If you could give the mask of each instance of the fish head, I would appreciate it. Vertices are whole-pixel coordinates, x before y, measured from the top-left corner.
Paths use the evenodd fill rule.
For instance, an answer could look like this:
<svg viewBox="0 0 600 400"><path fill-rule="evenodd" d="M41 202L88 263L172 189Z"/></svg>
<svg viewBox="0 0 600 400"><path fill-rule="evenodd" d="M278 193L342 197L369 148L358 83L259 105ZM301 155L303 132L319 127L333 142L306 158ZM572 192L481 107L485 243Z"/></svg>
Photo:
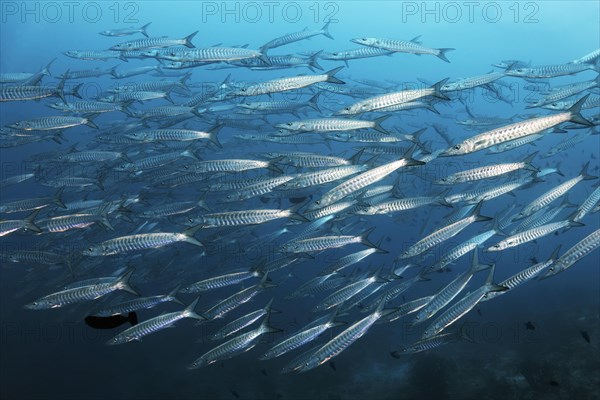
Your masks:
<svg viewBox="0 0 600 400"><path fill-rule="evenodd" d="M123 344L128 342L132 340L131 338L126 335L117 335L106 342L105 344L109 346L114 345Z"/></svg>
<svg viewBox="0 0 600 400"><path fill-rule="evenodd" d="M125 43L121 43L111 47L110 49L113 50L117 50L121 51L132 50L134 47L133 43L127 42Z"/></svg>
<svg viewBox="0 0 600 400"><path fill-rule="evenodd" d="M297 130L301 128L302 124L298 122L292 121L289 122L275 125L276 128L290 130Z"/></svg>
<svg viewBox="0 0 600 400"><path fill-rule="evenodd" d="M134 164L130 163L123 163L113 169L116 171L125 172L131 172L135 171L135 167Z"/></svg>
<svg viewBox="0 0 600 400"><path fill-rule="evenodd" d="M137 132L133 132L125 134L124 135L125 137L136 140L144 140L146 136L146 134L142 131L135 131Z"/></svg>
<svg viewBox="0 0 600 400"><path fill-rule="evenodd" d="M334 115L340 116L343 115L350 115L351 113L351 106L347 106L342 109L339 110L334 113Z"/></svg>
<svg viewBox="0 0 600 400"><path fill-rule="evenodd" d="M75 57L79 55L80 54L79 51L75 50L69 50L71 51L66 51L62 53L65 55L71 57Z"/></svg>
<svg viewBox="0 0 600 400"><path fill-rule="evenodd" d="M522 76L527 75L530 70L529 68L517 68L513 69L510 69L505 72L507 74L505 75L514 76Z"/></svg>
<svg viewBox="0 0 600 400"><path fill-rule="evenodd" d="M367 207L363 207L356 211L356 214L361 215L375 215L378 213L379 209L375 207L371 206L365 206Z"/></svg>
<svg viewBox="0 0 600 400"><path fill-rule="evenodd" d="M90 246L90 247L84 250L83 250L82 254L85 256L100 256L102 253L102 248L99 246Z"/></svg>
<svg viewBox="0 0 600 400"><path fill-rule="evenodd" d="M362 45L371 46L377 44L378 40L375 38L358 38L354 39L351 39L351 42Z"/></svg>
<svg viewBox="0 0 600 400"><path fill-rule="evenodd" d="M468 146L464 143L461 143L454 145L443 151L440 155L441 156L449 156L466 154L469 150Z"/></svg>
<svg viewBox="0 0 600 400"><path fill-rule="evenodd" d="M189 369L197 369L205 366L209 364L204 360L205 359L200 358L196 360L187 367Z"/></svg>
<svg viewBox="0 0 600 400"><path fill-rule="evenodd" d="M499 251L504 250L507 246L504 242L500 242L488 247L486 251L491 252Z"/></svg>
<svg viewBox="0 0 600 400"><path fill-rule="evenodd" d="M34 301L25 305L24 308L32 310L36 310L43 309L51 308L46 305L46 301L41 299L40 300Z"/></svg>
<svg viewBox="0 0 600 400"><path fill-rule="evenodd" d="M568 108L566 103L564 102L553 102L555 103L551 103L544 106L543 107L547 109L559 111L561 110L565 110Z"/></svg>
<svg viewBox="0 0 600 400"><path fill-rule="evenodd" d="M22 130L31 130L31 125L29 122L25 121L18 121L14 123L9 125L10 129L11 128Z"/></svg>
<svg viewBox="0 0 600 400"><path fill-rule="evenodd" d="M57 308L61 306L62 305L51 298L43 298L26 305L26 308L33 309L48 309Z"/></svg>
<svg viewBox="0 0 600 400"><path fill-rule="evenodd" d="M451 176L446 176L448 177L443 177L434 182L437 184L450 184L454 183L454 182Z"/></svg>

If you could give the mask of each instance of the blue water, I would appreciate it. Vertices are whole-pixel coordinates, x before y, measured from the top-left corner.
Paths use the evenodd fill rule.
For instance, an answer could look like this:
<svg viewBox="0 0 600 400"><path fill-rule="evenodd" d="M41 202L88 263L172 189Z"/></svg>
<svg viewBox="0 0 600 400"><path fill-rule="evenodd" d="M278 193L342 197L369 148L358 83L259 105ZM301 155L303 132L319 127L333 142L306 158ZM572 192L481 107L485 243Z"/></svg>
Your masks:
<svg viewBox="0 0 600 400"><path fill-rule="evenodd" d="M271 324L289 334L315 319L311 310L322 297L283 300L286 295L340 257L363 248L355 245L321 254L315 258L274 274L272 280L280 286L262 293L221 320L197 326L190 320L179 321L175 327L149 336L138 342L108 348L104 343L124 328L102 331L85 326L82 319L98 304L86 304L53 310L29 311L22 305L57 290L58 281L72 279L60 268L3 262L0 272L0 396L7 399L204 398L331 398L415 398L597 398L599 394L600 277L597 251L555 278L531 282L498 299L483 303L462 319L472 328L474 343L460 342L396 360L388 353L419 339L421 329L410 326L411 316L390 324L377 325L329 364L303 374L280 374L280 370L303 350L267 362L256 359L283 334L270 334L253 350L194 372L185 369L192 361L219 343L208 339L221 326L276 299ZM600 5L595 1L567 2L450 2L163 2L79 3L71 10L68 2L1 2L0 72L34 72L54 58L51 74L120 64L119 70L157 64L155 60L76 61L61 54L68 50L99 50L142 35L113 38L98 35L101 30L150 24L149 36L183 37L197 30L196 47L245 45L254 50L273 38L308 27L318 29L330 18L333 40L319 36L271 50L269 55L358 48L349 39L367 36L408 40L418 35L426 47L453 47L448 64L433 56L405 54L353 60L339 74L339 79L361 78L423 86L417 79L434 82L448 77L452 80L488 73L500 60L521 60L537 65L566 63L600 47ZM91 265L88 259L73 267L78 279L110 275L128 264L136 268L132 283L144 295L165 294L176 286L255 265L262 257L272 257L276 243L264 243L260 251L244 254L242 248L284 225L279 221L245 231L236 243L208 242L209 254L201 257L198 248L184 243L151 252L105 258ZM357 266L363 271L391 265L397 255L438 226L451 209L430 206L388 216L371 216L359 229L376 226L371 240L383 238L382 247L390 253L374 255ZM492 217L512 203L526 205L542 193L577 174L588 160L591 175L599 175L600 136L592 136L569 150L533 163L540 168L559 165L565 177L552 174L534 188L516 191L516 197L505 195L484 204L484 214ZM481 262L496 263L496 282L530 265L531 257L544 261L559 243L564 251L600 227L600 213L586 215L583 226L499 253L480 252ZM423 110L395 113L383 126L410 132L429 126L423 138L433 150L446 146L430 124L444 125L454 142L476 134L453 121L468 118L460 101L435 104L442 116ZM92 227L72 235L14 234L0 239L0 250L35 249L76 251L114 236L131 234L143 221L118 222L115 233ZM82 150L98 132L86 126L65 130L66 143L48 141L0 150L0 179L35 170L34 155L63 150L76 143ZM252 158L256 153L284 149L350 156L358 145L332 142L330 151L325 145L282 146L261 142L237 142L232 136L245 131L227 126L221 133L222 151L200 146L198 153L205 158ZM477 116L509 117L531 113L549 114L553 111L524 108L531 95L522 79L506 77L502 91L513 103L500 102L478 88L462 95ZM463 157L438 159L421 169L435 178L479 165L520 160L535 150L542 154L566 137L550 133L533 145L490 156L481 152ZM234 82L253 82L311 73L307 68L269 71L192 68L192 92L222 81L230 73ZM57 98L35 102L5 102L0 107L1 124L61 113L44 106ZM420 282L405 293L406 301L431 294L469 266L471 256L464 256L446 273L434 274L429 281ZM142 188L111 172L105 191L65 192L66 201L134 194ZM32 180L1 189L0 201L51 195L55 191ZM116 83L109 76L80 80L84 99L92 99ZM401 174L404 195L424 195L438 191L429 181ZM487 229L479 222L431 252L430 263L453 246ZM356 100L324 93L319 103L326 115ZM239 285L202 294L199 309L205 308L241 289ZM568 194L571 203L581 204L596 184L585 180ZM597 73L587 70L574 76L551 78L552 86L594 79ZM140 321L177 309L181 306L170 304L139 312ZM254 199L231 206L241 208L279 207L279 202ZM191 185L173 191L177 200L197 198L201 192ZM103 114L94 120L101 128L126 116L118 112ZM276 94L273 99L306 100L310 91L304 88L300 94ZM151 204L159 204L167 191L151 188ZM66 169L66 173L96 175L94 167ZM267 117L271 125L296 118L286 114ZM132 297L113 293L102 300L104 305ZM162 79L144 75L126 79L118 84ZM319 60L325 71L341 66L342 62ZM215 212L226 208L213 196L208 201ZM365 315L354 311L343 319L351 324ZM485 272L473 278L469 291L484 281ZM155 100L132 109L169 104L163 100ZM319 343L324 343L340 330L326 331ZM42 83L57 84L57 77L45 77ZM196 120L191 126L202 129L209 126ZM212 234L202 230L197 236L200 241ZM582 339L580 331L589 333L591 344ZM186 304L195 298L191 295L181 295ZM248 101L269 101L267 95ZM527 321L533 322L534 330L524 328ZM311 109L308 119L321 116ZM587 118L600 110L585 110ZM177 103L187 99L173 95Z"/></svg>

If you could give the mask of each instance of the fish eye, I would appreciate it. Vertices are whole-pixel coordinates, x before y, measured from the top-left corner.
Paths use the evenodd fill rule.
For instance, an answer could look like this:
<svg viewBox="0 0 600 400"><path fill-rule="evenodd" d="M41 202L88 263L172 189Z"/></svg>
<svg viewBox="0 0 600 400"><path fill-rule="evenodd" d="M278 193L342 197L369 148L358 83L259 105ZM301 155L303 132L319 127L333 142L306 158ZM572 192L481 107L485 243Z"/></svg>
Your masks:
<svg viewBox="0 0 600 400"><path fill-rule="evenodd" d="M88 247L88 252L92 252L93 250L93 249L91 246L89 249Z"/></svg>
<svg viewBox="0 0 600 400"><path fill-rule="evenodd" d="M315 204L319 205L321 202L319 201L315 201Z"/></svg>
<svg viewBox="0 0 600 400"><path fill-rule="evenodd" d="M350 107L345 107L344 110L349 111L350 111Z"/></svg>
<svg viewBox="0 0 600 400"><path fill-rule="evenodd" d="M33 302L32 304L33 306L37 306L39 304L37 302Z"/></svg>
<svg viewBox="0 0 600 400"><path fill-rule="evenodd" d="M460 150L461 149L461 145L459 144L460 145L455 145L454 148L456 150Z"/></svg>
<svg viewBox="0 0 600 400"><path fill-rule="evenodd" d="M292 126L294 124L292 122L288 122L287 124L288 126Z"/></svg>
<svg viewBox="0 0 600 400"><path fill-rule="evenodd" d="M365 38L360 39L363 41L367 41L369 39Z"/></svg>

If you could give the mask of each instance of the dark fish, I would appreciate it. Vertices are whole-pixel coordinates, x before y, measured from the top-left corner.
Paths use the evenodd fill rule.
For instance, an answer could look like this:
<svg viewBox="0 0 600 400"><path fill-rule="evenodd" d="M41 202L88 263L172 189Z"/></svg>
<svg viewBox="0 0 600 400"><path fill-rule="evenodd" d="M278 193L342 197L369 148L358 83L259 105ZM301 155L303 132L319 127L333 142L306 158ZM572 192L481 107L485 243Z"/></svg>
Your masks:
<svg viewBox="0 0 600 400"><path fill-rule="evenodd" d="M267 371L265 369L261 369L261 373L265 376L268 376Z"/></svg>
<svg viewBox="0 0 600 400"><path fill-rule="evenodd" d="M293 198L289 198L289 202L293 204L298 204L303 202L309 197L295 197Z"/></svg>
<svg viewBox="0 0 600 400"><path fill-rule="evenodd" d="M580 333L583 338L586 342L591 343L591 340L589 334L585 331L581 330Z"/></svg>
<svg viewBox="0 0 600 400"><path fill-rule="evenodd" d="M265 197L261 197L259 198L262 203L265 204L269 202L270 200L269 198Z"/></svg>
<svg viewBox="0 0 600 400"><path fill-rule="evenodd" d="M529 321L524 324L525 325L525 329L528 330L534 330L536 329L534 325L533 326L532 322Z"/></svg>
<svg viewBox="0 0 600 400"><path fill-rule="evenodd" d="M482 316L481 310L478 308L476 310L479 316Z"/></svg>
<svg viewBox="0 0 600 400"><path fill-rule="evenodd" d="M538 264L539 262L537 258L535 257L531 257L530 260L531 263L534 264Z"/></svg>
<svg viewBox="0 0 600 400"><path fill-rule="evenodd" d="M557 381L553 380L550 380L549 383L550 385L555 387L559 387L560 385Z"/></svg>
<svg viewBox="0 0 600 400"><path fill-rule="evenodd" d="M234 390L232 390L230 391L232 395L236 398L240 398L240 395Z"/></svg>
<svg viewBox="0 0 600 400"><path fill-rule="evenodd" d="M113 329L118 327L128 322L133 326L138 323L137 314L134 312L130 312L128 316L122 315L118 315L107 317L103 317L89 316L84 319L85 323L89 326L95 329Z"/></svg>
<svg viewBox="0 0 600 400"><path fill-rule="evenodd" d="M335 371L337 371L335 363L332 361L328 363L331 368Z"/></svg>

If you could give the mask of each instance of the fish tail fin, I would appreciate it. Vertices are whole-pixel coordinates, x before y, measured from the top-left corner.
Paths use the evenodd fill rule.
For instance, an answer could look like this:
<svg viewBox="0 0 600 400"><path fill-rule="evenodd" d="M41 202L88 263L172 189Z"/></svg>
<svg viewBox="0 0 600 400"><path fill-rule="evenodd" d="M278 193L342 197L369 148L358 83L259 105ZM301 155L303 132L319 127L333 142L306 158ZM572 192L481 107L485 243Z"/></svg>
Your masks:
<svg viewBox="0 0 600 400"><path fill-rule="evenodd" d="M199 31L196 31L192 33L184 38L184 43L183 45L189 48L195 48L194 44L191 41Z"/></svg>
<svg viewBox="0 0 600 400"><path fill-rule="evenodd" d="M209 319L204 316L200 314L196 313L195 309L199 301L200 297L199 295L191 304L184 309L183 313L184 313L186 317L196 319L202 321Z"/></svg>
<svg viewBox="0 0 600 400"><path fill-rule="evenodd" d="M487 276L485 284L490 292L503 291L509 290L509 288L504 286L501 286L493 282L495 269L495 263L490 266L490 271Z"/></svg>
<svg viewBox="0 0 600 400"><path fill-rule="evenodd" d="M376 247L373 249L375 249L377 253L385 254L389 254L389 251L385 250L381 247L381 245L383 241L384 237L381 237L376 244Z"/></svg>
<svg viewBox="0 0 600 400"><path fill-rule="evenodd" d="M583 180L591 180L599 178L597 176L589 175L588 171L589 163L588 161L582 168L580 175L581 175Z"/></svg>
<svg viewBox="0 0 600 400"><path fill-rule="evenodd" d="M120 289L128 292L133 294L137 296L141 295L135 290L131 287L129 281L134 271L134 269L130 269L127 271L122 275L118 278L118 284Z"/></svg>
<svg viewBox="0 0 600 400"><path fill-rule="evenodd" d="M579 210L577 210L567 217L568 225L569 228L574 227L582 227L586 225L580 222L579 221Z"/></svg>
<svg viewBox="0 0 600 400"><path fill-rule="evenodd" d="M172 301L181 305L185 305L184 304L177 296L178 293L181 288L181 284L179 284L170 292L168 293L166 297L172 300Z"/></svg>
<svg viewBox="0 0 600 400"><path fill-rule="evenodd" d="M454 48L440 48L438 49L437 49L439 53L438 52L437 57L444 61L448 63L450 63L449 59L445 56L447 52L455 50Z"/></svg>
<svg viewBox="0 0 600 400"><path fill-rule="evenodd" d="M264 308L267 314L276 313L281 313L281 311L277 309L272 308L271 306L274 299L275 298L271 298L271 299Z"/></svg>
<svg viewBox="0 0 600 400"><path fill-rule="evenodd" d="M65 188L63 185L62 187L58 189L54 195L52 202L58 206L64 209L67 209L67 207L64 203L61 198Z"/></svg>
<svg viewBox="0 0 600 400"><path fill-rule="evenodd" d="M218 135L220 131L223 127L225 125L221 124L218 124L213 127L207 132L209 135L209 140L218 147L222 149L222 145L218 139Z"/></svg>
<svg viewBox="0 0 600 400"><path fill-rule="evenodd" d="M474 216L476 222L488 221L494 219L492 218L481 214L481 208L483 204L483 201L480 201L476 206L471 213L471 216Z"/></svg>
<svg viewBox="0 0 600 400"><path fill-rule="evenodd" d="M144 25L140 28L140 33L141 33L146 37L148 38L149 37L147 32L147 28L151 25L152 22L151 22Z"/></svg>
<svg viewBox="0 0 600 400"><path fill-rule="evenodd" d="M82 97L79 91L83 85L83 83L81 83L77 85L67 94L69 94L77 98L82 99Z"/></svg>
<svg viewBox="0 0 600 400"><path fill-rule="evenodd" d="M460 327L458 335L459 335L459 338L467 341L471 343L474 343L474 340L471 335L467 332L466 327L466 323Z"/></svg>
<svg viewBox="0 0 600 400"><path fill-rule="evenodd" d="M580 112L584 102L585 102L591 94L587 94L576 102L576 103L566 111L571 114L569 120L572 122L588 126L593 126L593 124L582 116Z"/></svg>
<svg viewBox="0 0 600 400"><path fill-rule="evenodd" d="M418 146L417 142L406 151L406 152L402 157L406 162L406 166L414 166L427 164L425 162L417 160L413 158L413 155Z"/></svg>
<svg viewBox="0 0 600 400"><path fill-rule="evenodd" d="M441 88L445 85L449 78L446 78L432 85L431 88L433 91L432 96L433 96L446 100L451 100L445 94L441 92Z"/></svg>
<svg viewBox="0 0 600 400"><path fill-rule="evenodd" d="M489 265L480 263L479 260L478 251L478 247L476 247L473 251L473 255L471 265L469 271L470 274L474 274L477 272L482 271L486 269L492 267Z"/></svg>
<svg viewBox="0 0 600 400"><path fill-rule="evenodd" d="M201 195L197 203L197 206L209 212L212 211L210 207L207 204L205 200L206 197L208 193L208 190L207 190Z"/></svg>
<svg viewBox="0 0 600 400"><path fill-rule="evenodd" d="M321 112L321 110L318 105L318 101L320 94L318 91L316 94L311 97L307 103L308 106L319 112Z"/></svg>
<svg viewBox="0 0 600 400"><path fill-rule="evenodd" d="M261 288L269 288L276 287L279 285L272 283L272 282L268 276L268 272L265 272L262 276L261 280L258 285Z"/></svg>
<svg viewBox="0 0 600 400"><path fill-rule="evenodd" d="M27 216L24 220L24 229L36 233L41 233L42 229L37 226L34 222L35 219L41 210L42 209L38 209L33 212Z"/></svg>
<svg viewBox="0 0 600 400"><path fill-rule="evenodd" d="M283 330L282 329L274 328L274 327L270 325L270 314L267 314L267 315L261 324L261 325L258 329L262 331L264 333L274 333L283 332Z"/></svg>
<svg viewBox="0 0 600 400"><path fill-rule="evenodd" d="M331 70L325 73L326 77L327 75L326 82L340 84L345 84L345 82L335 77L334 75L342 69L345 67L341 66Z"/></svg>
<svg viewBox="0 0 600 400"><path fill-rule="evenodd" d="M258 58L267 65L271 65L272 63L272 62L266 54L261 52Z"/></svg>
<svg viewBox="0 0 600 400"><path fill-rule="evenodd" d="M50 67L56 59L57 58L54 58L44 66L40 72L43 75L47 76L51 76L50 69Z"/></svg>
<svg viewBox="0 0 600 400"><path fill-rule="evenodd" d="M89 126L95 129L99 129L99 127L92 121L100 114L98 113L94 113L90 114L87 114L85 117L86 121L85 125Z"/></svg>
<svg viewBox="0 0 600 400"><path fill-rule="evenodd" d="M116 70L119 66L121 64L118 64L110 68L110 75L117 79L119 78L119 75Z"/></svg>
<svg viewBox="0 0 600 400"><path fill-rule="evenodd" d="M329 26L331 22L331 20L329 20L322 28L321 30L323 35L330 39L334 40L333 36L329 33Z"/></svg>
<svg viewBox="0 0 600 400"><path fill-rule="evenodd" d="M186 236L185 241L186 242L200 247L204 247L204 245L199 241L195 238L193 236L197 231L203 227L203 225L199 224L186 229L181 233Z"/></svg>
<svg viewBox="0 0 600 400"><path fill-rule="evenodd" d="M283 174L283 170L278 166L276 164L284 158L282 157L279 157L269 160L267 167L267 169L271 171L279 174Z"/></svg>
<svg viewBox="0 0 600 400"><path fill-rule="evenodd" d="M362 148L358 151L352 156L349 160L352 165L357 165L359 162L360 158L366 149Z"/></svg>
<svg viewBox="0 0 600 400"><path fill-rule="evenodd" d="M309 222L310 220L305 217L298 212L305 204L307 202L302 202L293 206L288 209L289 213L290 213L289 218L295 220L303 222Z"/></svg>
<svg viewBox="0 0 600 400"><path fill-rule="evenodd" d="M170 97L170 93L166 92L164 97L165 99L166 100L173 104L175 104L175 103L171 96Z"/></svg>
<svg viewBox="0 0 600 400"><path fill-rule="evenodd" d="M389 132L382 127L381 124L384 121L390 117L390 115L388 114L386 115L385 115L375 119L372 121L374 125L373 128L375 130L385 134L389 134Z"/></svg>
<svg viewBox="0 0 600 400"><path fill-rule="evenodd" d="M64 73L63 73L62 77L56 89L56 93L58 97L62 100L64 104L68 104L67 103L64 96L64 86L70 70L68 70Z"/></svg>
<svg viewBox="0 0 600 400"><path fill-rule="evenodd" d="M534 152L522 160L523 165L524 163L524 168L535 172L539 172L540 171L539 168L536 167L531 164L531 163L536 156L537 156L539 152Z"/></svg>
<svg viewBox="0 0 600 400"><path fill-rule="evenodd" d="M372 248L377 249L379 249L377 245L371 242L368 237L373 231L376 227L372 227L360 235L360 242L365 245Z"/></svg>
<svg viewBox="0 0 600 400"><path fill-rule="evenodd" d="M322 71L324 69L318 64L318 60L323 51L324 50L320 50L309 57L307 62L310 67L317 69Z"/></svg>
<svg viewBox="0 0 600 400"><path fill-rule="evenodd" d="M437 195L438 198L436 202L441 205L446 207L453 208L453 204L447 201L447 197L449 193L451 190L451 188L449 188Z"/></svg>
<svg viewBox="0 0 600 400"><path fill-rule="evenodd" d="M427 129L428 128L423 128L413 132L410 136L410 141L417 144L420 144L420 137Z"/></svg>
<svg viewBox="0 0 600 400"><path fill-rule="evenodd" d="M107 218L108 212L109 212L111 207L111 203L108 203L102 207L99 212L98 223L102 225L105 229L107 229L114 232L114 228Z"/></svg>
<svg viewBox="0 0 600 400"><path fill-rule="evenodd" d="M549 260L554 260L554 261L558 259L559 257L559 253L562 246L561 244L557 246L551 254L549 258Z"/></svg>
<svg viewBox="0 0 600 400"><path fill-rule="evenodd" d="M440 115L440 113L434 106L434 105L428 102L426 102L424 107L428 110L436 114Z"/></svg>
<svg viewBox="0 0 600 400"><path fill-rule="evenodd" d="M129 322L131 326L137 325L138 324L138 320L136 312L130 312L128 315L128 322Z"/></svg>

